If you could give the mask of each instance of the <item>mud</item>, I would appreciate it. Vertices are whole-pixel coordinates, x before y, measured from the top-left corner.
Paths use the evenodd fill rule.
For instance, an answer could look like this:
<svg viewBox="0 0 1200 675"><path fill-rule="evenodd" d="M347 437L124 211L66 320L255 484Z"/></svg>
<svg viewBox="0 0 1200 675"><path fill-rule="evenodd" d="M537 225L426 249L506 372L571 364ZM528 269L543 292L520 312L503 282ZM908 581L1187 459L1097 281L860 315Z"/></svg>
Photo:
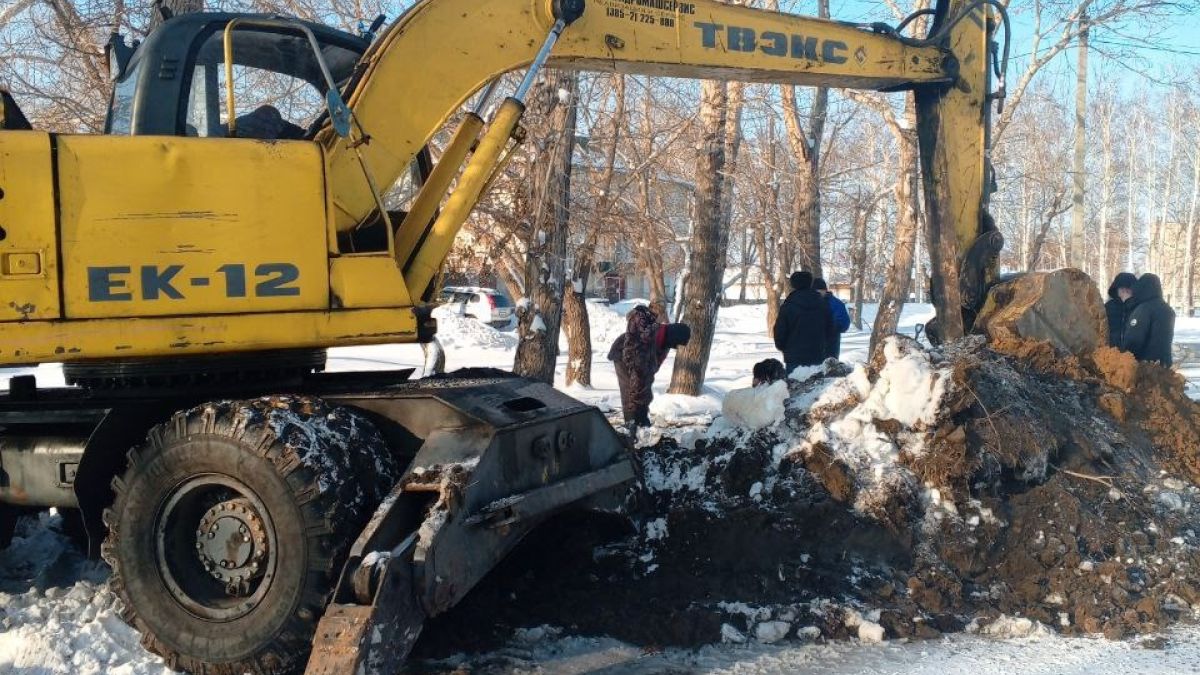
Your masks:
<svg viewBox="0 0 1200 675"><path fill-rule="evenodd" d="M536 532L456 609L430 622L416 652L419 658L490 649L505 643L516 629L549 624L579 635L607 635L648 647L762 639L803 640L869 636L862 626L881 626L884 638L930 638L949 631L978 630L1004 615L1029 618L1062 633L1117 636L1158 631L1172 622L1196 618L1200 605L1200 544L1194 519L1200 502L1200 406L1187 398L1179 375L1108 348L1069 357L1049 344L1004 337L991 346L976 336L926 355L950 379L934 418L907 425L895 419L861 420L863 395L825 396L839 380L862 378L878 387L886 360L878 356L861 372L834 371L793 387L785 421L752 434L712 433L686 448L670 438L636 452L641 481L622 518L577 515L560 518ZM810 439L815 426L842 424L858 415L868 442L895 450L888 462L866 466L844 447ZM914 343L898 344L897 354L922 350Z"/></svg>

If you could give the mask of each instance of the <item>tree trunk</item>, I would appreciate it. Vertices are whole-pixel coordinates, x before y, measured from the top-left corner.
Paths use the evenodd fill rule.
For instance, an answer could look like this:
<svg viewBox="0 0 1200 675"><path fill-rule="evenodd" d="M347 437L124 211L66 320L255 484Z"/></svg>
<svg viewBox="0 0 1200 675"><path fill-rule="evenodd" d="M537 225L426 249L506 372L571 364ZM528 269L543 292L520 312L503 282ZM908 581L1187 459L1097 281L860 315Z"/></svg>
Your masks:
<svg viewBox="0 0 1200 675"><path fill-rule="evenodd" d="M148 29L149 33L161 25L164 19L162 10L166 10L171 16L187 13L202 12L205 8L204 0L153 0L151 4L151 14Z"/></svg>
<svg viewBox="0 0 1200 675"><path fill-rule="evenodd" d="M926 302L925 294L927 271L925 267L922 238L924 218L918 204L916 211L917 229L914 244L914 265L913 282L915 286L910 292L915 302L920 303Z"/></svg>
<svg viewBox="0 0 1200 675"><path fill-rule="evenodd" d="M1098 265L1094 268L1100 284L1106 284L1110 278L1109 265L1109 243L1110 235L1108 227L1109 211L1109 204L1112 198L1112 175L1113 153L1110 114L1106 108L1104 117L1101 121L1102 147L1102 174L1099 221L1098 226L1099 242Z"/></svg>
<svg viewBox="0 0 1200 675"><path fill-rule="evenodd" d="M585 387L591 388L592 356L592 347L590 329L590 322L586 306L586 289L590 270L576 268L575 277L566 290L563 308L563 326L568 342L568 358L565 375L565 384L569 386L575 384Z"/></svg>
<svg viewBox="0 0 1200 675"><path fill-rule="evenodd" d="M853 278L855 282L854 299L854 321L855 329L859 331L863 330L862 312L866 273L867 243L867 224L873 212L873 208L869 209L860 204L855 206L854 217L854 236L852 254Z"/></svg>
<svg viewBox="0 0 1200 675"><path fill-rule="evenodd" d="M779 237L779 214L780 182L774 175L769 184L761 218L755 229L755 244L759 252L758 265L767 307L766 333L773 338L773 331L783 293L783 288L792 266L791 243L786 237ZM768 166L774 171L777 164L776 122L772 115L767 124L767 142Z"/></svg>
<svg viewBox="0 0 1200 675"><path fill-rule="evenodd" d="M1076 104L1074 138L1072 227L1066 257L1068 265L1083 269L1086 258L1085 247L1085 231L1084 210L1085 206L1086 118L1087 114L1086 105L1088 47L1087 12L1081 14L1079 21L1081 28L1078 47L1078 60L1076 86Z"/></svg>
<svg viewBox="0 0 1200 675"><path fill-rule="evenodd" d="M613 89L616 102L608 130L609 145L606 151L603 172L597 184L596 210L588 232L581 246L577 249L571 284L564 297L563 326L568 344L568 359L565 376L565 385L577 384L584 387L592 387L591 379L593 350L590 329L590 319L587 311L586 296L597 240L604 228L604 223L615 201L611 191L621 131L625 125L625 80L623 75L613 74Z"/></svg>
<svg viewBox="0 0 1200 675"><path fill-rule="evenodd" d="M723 219L727 134L729 111L726 83L717 81L705 81L702 86L699 117L701 140L697 155L696 208L690 243L691 265L686 278L682 296L681 320L691 327L691 341L677 351L670 389L671 394L700 395L709 357L721 292L728 240L728 228Z"/></svg>
<svg viewBox="0 0 1200 675"><path fill-rule="evenodd" d="M917 230L918 151L915 130L916 109L914 103L910 97L906 104L905 116L908 123L896 135L899 148L899 168L897 181L894 190L898 213L893 254L888 269L887 278L872 331L870 343L870 353L887 337L896 333L900 314L909 295Z"/></svg>
<svg viewBox="0 0 1200 675"><path fill-rule="evenodd" d="M1183 309L1185 316L1191 316L1195 306L1194 283L1196 271L1195 266L1197 219L1197 203L1200 198L1200 151L1194 158L1193 182L1191 199L1188 218L1183 270Z"/></svg>
<svg viewBox="0 0 1200 675"><path fill-rule="evenodd" d="M1127 251L1126 258L1126 271L1132 272L1135 268L1135 240L1134 217L1134 191L1135 186L1134 173L1136 156L1135 151L1139 144L1135 143L1132 138L1127 138L1129 149L1126 176L1127 203L1126 222Z"/></svg>
<svg viewBox="0 0 1200 675"><path fill-rule="evenodd" d="M820 87L815 90L810 126L810 131L806 132L800 120L796 98L796 86L781 87L784 103L784 116L789 142L797 163L793 191L793 220L792 235L797 241L799 268L810 271L816 277L824 278L821 259L819 153L822 141L828 98L828 88Z"/></svg>
<svg viewBox="0 0 1200 675"><path fill-rule="evenodd" d="M531 165L538 168L533 183L537 211L528 248L525 276L526 300L518 309L518 331L520 338L514 361L514 373L553 384L563 306L566 248L569 230L571 173L577 114L578 74L549 70L544 89L530 99L549 108L546 115L550 132L549 142L542 161L534 161ZM566 92L566 102L560 102L560 92Z"/></svg>

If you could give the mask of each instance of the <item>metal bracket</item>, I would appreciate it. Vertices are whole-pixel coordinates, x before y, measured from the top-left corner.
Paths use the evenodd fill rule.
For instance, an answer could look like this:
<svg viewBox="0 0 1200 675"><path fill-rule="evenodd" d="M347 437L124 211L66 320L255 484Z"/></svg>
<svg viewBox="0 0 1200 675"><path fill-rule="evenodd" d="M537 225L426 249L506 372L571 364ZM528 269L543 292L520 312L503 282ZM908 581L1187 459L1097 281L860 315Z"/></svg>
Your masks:
<svg viewBox="0 0 1200 675"><path fill-rule="evenodd" d="M633 479L635 475L631 461L623 458L604 468L576 476L542 487L492 502L465 520L467 525L495 528L507 526L542 515L559 507L564 504L625 483Z"/></svg>

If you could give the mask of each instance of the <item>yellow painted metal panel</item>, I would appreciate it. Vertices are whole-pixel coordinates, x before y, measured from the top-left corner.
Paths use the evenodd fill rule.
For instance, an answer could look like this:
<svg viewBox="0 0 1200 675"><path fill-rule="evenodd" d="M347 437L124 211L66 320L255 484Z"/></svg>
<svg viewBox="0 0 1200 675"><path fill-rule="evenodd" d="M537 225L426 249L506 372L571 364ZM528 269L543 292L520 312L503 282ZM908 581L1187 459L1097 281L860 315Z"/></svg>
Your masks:
<svg viewBox="0 0 1200 675"><path fill-rule="evenodd" d="M359 255L330 259L330 286L336 306L340 308L406 307L412 304L403 276L391 255L387 252L377 255Z"/></svg>
<svg viewBox="0 0 1200 675"><path fill-rule="evenodd" d="M293 311L328 307L328 267L323 156L318 145L308 142L275 142L157 137L57 137L65 315L71 319Z"/></svg>
<svg viewBox="0 0 1200 675"><path fill-rule="evenodd" d="M6 324L0 331L0 364L8 365L100 359L191 355L288 348L344 346L416 341L416 319L411 308L324 312L289 312L265 314L127 319L94 319L78 321L41 321Z"/></svg>
<svg viewBox="0 0 1200 675"><path fill-rule="evenodd" d="M12 321L56 318L60 316L55 219L50 139L47 133L28 131L0 131L0 227L3 233L0 243L0 321Z"/></svg>

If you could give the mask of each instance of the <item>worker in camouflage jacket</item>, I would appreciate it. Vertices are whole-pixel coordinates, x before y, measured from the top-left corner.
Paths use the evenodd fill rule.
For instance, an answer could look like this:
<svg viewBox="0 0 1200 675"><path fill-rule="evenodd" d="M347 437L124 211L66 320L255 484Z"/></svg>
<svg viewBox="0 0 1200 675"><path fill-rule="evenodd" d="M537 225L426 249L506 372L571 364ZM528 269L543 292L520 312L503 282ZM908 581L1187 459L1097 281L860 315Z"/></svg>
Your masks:
<svg viewBox="0 0 1200 675"><path fill-rule="evenodd" d="M687 344L690 339L690 328L686 324L660 322L655 314L647 306L636 306L627 316L627 330L613 344L608 355L609 360L614 362L621 396L624 419L627 427L632 434L640 426L651 426L648 414L653 395L652 386L654 378L670 350Z"/></svg>

